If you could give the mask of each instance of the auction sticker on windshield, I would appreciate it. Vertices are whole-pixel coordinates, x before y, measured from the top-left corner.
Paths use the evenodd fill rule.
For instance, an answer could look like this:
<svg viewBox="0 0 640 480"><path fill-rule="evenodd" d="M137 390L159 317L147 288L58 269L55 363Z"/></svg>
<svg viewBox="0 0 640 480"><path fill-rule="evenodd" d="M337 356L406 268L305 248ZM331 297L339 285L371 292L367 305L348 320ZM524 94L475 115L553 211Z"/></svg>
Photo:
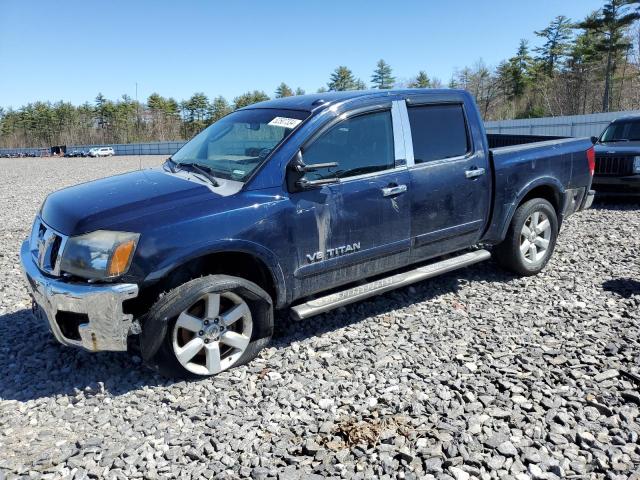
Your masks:
<svg viewBox="0 0 640 480"><path fill-rule="evenodd" d="M280 117L276 117L268 123L268 125L282 127L290 129L294 128L301 123L302 120L292 118Z"/></svg>

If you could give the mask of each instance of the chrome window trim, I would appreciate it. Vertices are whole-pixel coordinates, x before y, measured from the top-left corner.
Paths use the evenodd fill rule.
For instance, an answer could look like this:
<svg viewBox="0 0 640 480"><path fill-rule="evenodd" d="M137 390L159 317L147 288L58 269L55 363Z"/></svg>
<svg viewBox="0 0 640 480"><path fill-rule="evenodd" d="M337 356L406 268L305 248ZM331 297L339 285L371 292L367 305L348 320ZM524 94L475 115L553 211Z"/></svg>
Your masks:
<svg viewBox="0 0 640 480"><path fill-rule="evenodd" d="M409 121L407 105L406 99L392 102L396 105L396 109L399 121L399 127L402 132L402 138L404 149L404 160L407 167L410 168L415 165L412 137L412 133Z"/></svg>
<svg viewBox="0 0 640 480"><path fill-rule="evenodd" d="M391 109L394 146L395 163L396 167L406 166L408 162L407 162L405 133L403 125L403 114L401 104L405 103L397 100L392 102ZM405 110L404 115L407 115Z"/></svg>
<svg viewBox="0 0 640 480"><path fill-rule="evenodd" d="M416 164L412 167L412 170L417 170L425 168L425 167L443 165L441 164L453 162L464 161L468 160L476 156L476 152L472 152L461 156L452 157L433 160L427 162Z"/></svg>
<svg viewBox="0 0 640 480"><path fill-rule="evenodd" d="M365 174L357 175L358 176L347 177L343 179L338 179L338 182L331 184L326 185L329 186L347 183L351 181L358 180L375 177L395 172L401 172L406 170L408 168L403 165L401 166L397 166L393 168Z"/></svg>

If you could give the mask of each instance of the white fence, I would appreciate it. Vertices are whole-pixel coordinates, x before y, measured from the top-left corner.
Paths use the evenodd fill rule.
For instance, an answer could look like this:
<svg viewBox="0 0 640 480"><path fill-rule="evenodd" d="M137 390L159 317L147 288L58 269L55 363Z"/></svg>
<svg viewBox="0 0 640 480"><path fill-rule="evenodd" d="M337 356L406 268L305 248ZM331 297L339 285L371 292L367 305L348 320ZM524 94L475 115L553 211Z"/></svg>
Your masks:
<svg viewBox="0 0 640 480"><path fill-rule="evenodd" d="M125 144L103 144L81 145L66 145L66 152L81 151L88 152L89 149L96 147L113 147L115 155L171 155L184 145L186 141L168 141L164 142L156 142ZM53 153L51 148L0 148L0 156L14 155L47 156Z"/></svg>
<svg viewBox="0 0 640 480"><path fill-rule="evenodd" d="M166 142L153 142L145 143L123 144L86 145L66 145L66 151L70 152L74 150L87 151L91 148L96 147L109 146L114 148L115 155L171 155L184 145L185 141L170 141Z"/></svg>
<svg viewBox="0 0 640 480"><path fill-rule="evenodd" d="M536 135L580 137L599 136L607 125L614 119L630 115L640 115L640 111L626 111L573 116L550 117L540 118L496 121L485 122L486 133L503 134Z"/></svg>

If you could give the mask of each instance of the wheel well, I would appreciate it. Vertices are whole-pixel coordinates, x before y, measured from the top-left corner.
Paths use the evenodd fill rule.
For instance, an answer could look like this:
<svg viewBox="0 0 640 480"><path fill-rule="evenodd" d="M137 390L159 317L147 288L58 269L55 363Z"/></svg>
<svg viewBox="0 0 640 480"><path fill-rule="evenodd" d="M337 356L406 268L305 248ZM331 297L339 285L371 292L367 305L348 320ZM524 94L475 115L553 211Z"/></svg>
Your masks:
<svg viewBox="0 0 640 480"><path fill-rule="evenodd" d="M534 188L526 194L520 202L518 206L522 205L529 200L536 198L542 198L550 202L554 208L559 219L561 215L561 204L560 195L554 187L547 185L542 185Z"/></svg>
<svg viewBox="0 0 640 480"><path fill-rule="evenodd" d="M504 239L510 225L517 209L519 207L529 200L536 198L541 198L550 202L556 212L559 226L560 226L562 222L561 207L562 203L560 195L556 188L550 185L541 185L532 189L523 197L519 203L506 218L506 222L503 227L502 234L499 241L500 242Z"/></svg>
<svg viewBox="0 0 640 480"><path fill-rule="evenodd" d="M141 291L138 297L125 302L125 313L131 313L137 316L145 314L157 300L160 295L192 279L211 274L223 274L240 277L256 284L266 291L272 298L274 306L277 302L277 290L275 280L266 264L261 260L253 255L242 252L220 252L206 255L191 260L177 267L171 271L160 281L152 286Z"/></svg>

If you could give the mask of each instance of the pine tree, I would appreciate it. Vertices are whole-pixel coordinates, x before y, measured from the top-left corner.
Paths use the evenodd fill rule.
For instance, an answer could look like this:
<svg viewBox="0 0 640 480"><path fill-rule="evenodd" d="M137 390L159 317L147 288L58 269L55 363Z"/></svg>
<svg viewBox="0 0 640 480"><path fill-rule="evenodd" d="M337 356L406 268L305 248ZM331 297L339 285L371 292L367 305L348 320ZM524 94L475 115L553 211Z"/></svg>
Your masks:
<svg viewBox="0 0 640 480"><path fill-rule="evenodd" d="M507 61L500 64L498 68L498 74L500 83L509 99L519 98L523 95L530 80L530 73L532 65L532 60L529 54L528 42L525 40L521 40L516 55Z"/></svg>
<svg viewBox="0 0 640 480"><path fill-rule="evenodd" d="M235 98L234 99L234 108L237 109L256 103L264 101L269 100L269 96L263 91L258 90L254 90L254 91L246 93Z"/></svg>
<svg viewBox="0 0 640 480"><path fill-rule="evenodd" d="M295 95L293 91L286 83L282 82L277 88L275 92L275 98L280 98L292 96Z"/></svg>
<svg viewBox="0 0 640 480"><path fill-rule="evenodd" d="M539 54L538 59L544 66L544 70L547 75L551 75L558 66L564 60L570 49L572 36L572 23L566 16L560 15L553 20L548 27L543 30L534 32L538 36L545 39L545 43L540 47L535 48L534 51Z"/></svg>
<svg viewBox="0 0 640 480"><path fill-rule="evenodd" d="M298 87L295 92L295 95L305 95L305 90L300 87Z"/></svg>
<svg viewBox="0 0 640 480"><path fill-rule="evenodd" d="M416 76L414 80L410 82L409 87L412 88L431 88L431 81L425 71L419 71L418 75Z"/></svg>
<svg viewBox="0 0 640 480"><path fill-rule="evenodd" d="M172 116L177 114L178 110L178 103L172 98L166 98L154 92L148 98L146 104L148 108L152 113L165 115L166 116Z"/></svg>
<svg viewBox="0 0 640 480"><path fill-rule="evenodd" d="M96 106L95 109L98 119L98 125L104 128L106 125L106 108L107 100L102 93L98 93L95 99Z"/></svg>
<svg viewBox="0 0 640 480"><path fill-rule="evenodd" d="M588 105L592 96L589 86L597 83L595 76L601 69L602 56L596 47L600 40L601 35L593 31L584 30L575 37L566 61L566 80L572 93L570 100L570 111L575 114L584 114L591 110ZM594 19L597 15L597 11L590 16Z"/></svg>
<svg viewBox="0 0 640 480"><path fill-rule="evenodd" d="M199 122L205 119L209 105L209 101L206 95L202 92L198 92L193 94L187 102L186 107L189 113L189 117L191 122Z"/></svg>
<svg viewBox="0 0 640 480"><path fill-rule="evenodd" d="M331 75L330 80L327 85L327 86L330 91L342 91L351 90L355 89L356 81L351 70L345 66L338 66L335 70Z"/></svg>
<svg viewBox="0 0 640 480"><path fill-rule="evenodd" d="M384 89L388 89L392 88L395 82L395 79L392 75L392 68L381 58L377 63L377 65L371 78L373 88Z"/></svg>
<svg viewBox="0 0 640 480"><path fill-rule="evenodd" d="M164 100L162 96L161 96L157 93L153 92L148 98L147 101L147 105L150 110L155 111L162 111L163 109Z"/></svg>
<svg viewBox="0 0 640 480"><path fill-rule="evenodd" d="M367 89L367 85L366 84L362 79L359 78L354 81L353 90L365 90Z"/></svg>
<svg viewBox="0 0 640 480"><path fill-rule="evenodd" d="M640 18L640 10L631 10L631 6L635 6L639 4L638 0L609 0L597 16L588 18L578 26L582 29L600 34L600 40L596 46L597 50L603 53L606 58L604 91L602 105L602 111L609 112L612 86L612 78L617 66L615 61L617 56L624 52L628 51L631 45L626 35L628 28Z"/></svg>
<svg viewBox="0 0 640 480"><path fill-rule="evenodd" d="M217 96L211 103L209 109L209 120L212 124L217 121L232 111L232 109L228 101L222 96Z"/></svg>

